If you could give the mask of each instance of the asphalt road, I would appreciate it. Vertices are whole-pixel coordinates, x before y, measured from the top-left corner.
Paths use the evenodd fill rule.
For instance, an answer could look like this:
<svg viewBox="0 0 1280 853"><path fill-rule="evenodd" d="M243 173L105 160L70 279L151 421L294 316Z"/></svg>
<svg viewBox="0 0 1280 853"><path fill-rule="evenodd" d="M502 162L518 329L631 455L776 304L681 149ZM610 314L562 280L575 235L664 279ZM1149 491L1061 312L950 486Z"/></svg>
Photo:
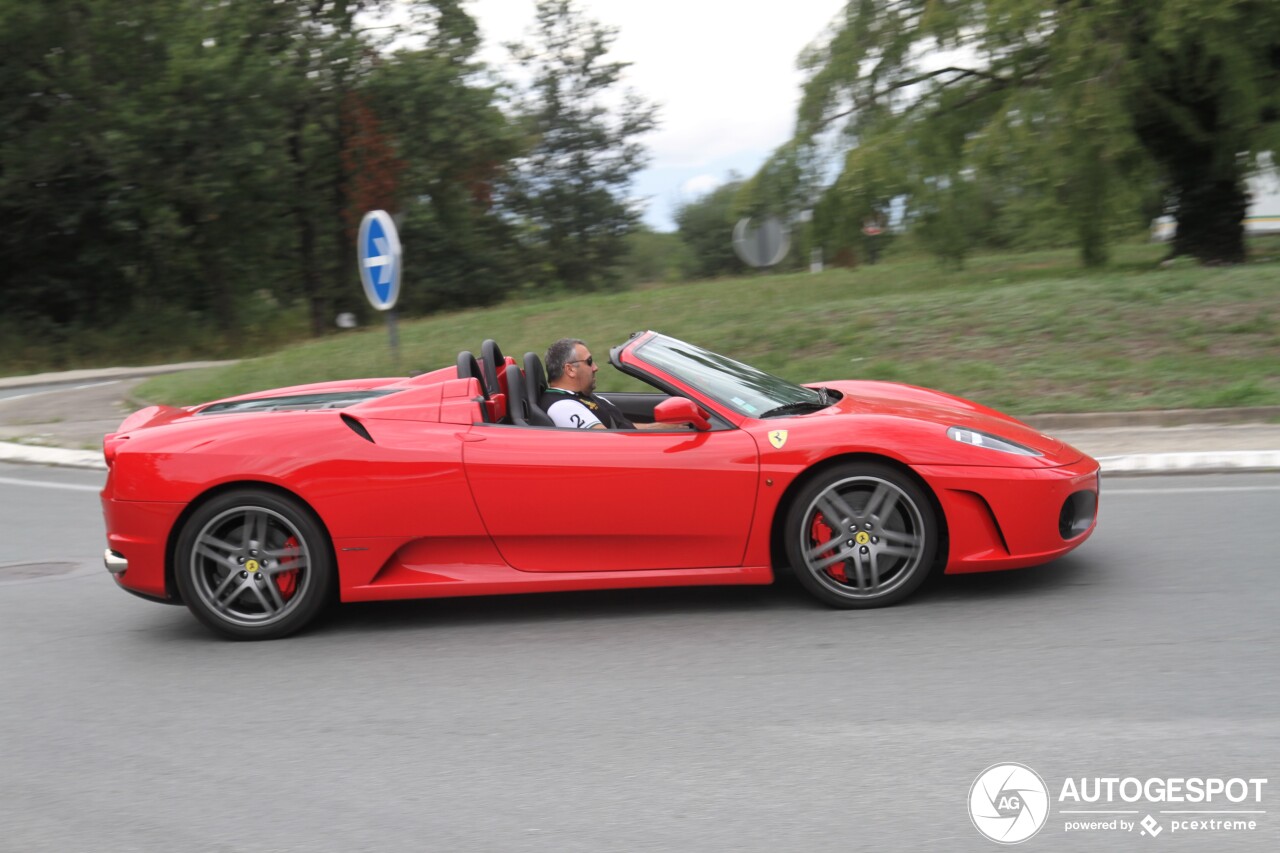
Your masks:
<svg viewBox="0 0 1280 853"><path fill-rule="evenodd" d="M1250 809L1259 828L1233 833L1174 831L1166 803L1113 804L1163 822L1159 837L1107 831L1067 833L1060 802L1027 850L1280 850L1280 619L1274 531L1280 512L1280 474L1106 480L1099 531L1074 554L1040 570L944 579L906 606L857 614L812 605L795 587L648 591L347 606L319 630L272 644L236 644L212 638L184 609L143 602L115 589L99 562L98 472L0 466L0 851L71 851L703 851L998 850L971 823L966 806L974 777L994 762L1022 762L1044 777L1054 799L1067 777L1268 777L1260 804L1185 805L1180 809Z"/></svg>
<svg viewBox="0 0 1280 853"><path fill-rule="evenodd" d="M0 441L33 440L37 443L61 447L100 449L103 434L116 429L129 408L123 401L131 389L143 380L135 378L103 378L84 381L16 387L0 387Z"/></svg>

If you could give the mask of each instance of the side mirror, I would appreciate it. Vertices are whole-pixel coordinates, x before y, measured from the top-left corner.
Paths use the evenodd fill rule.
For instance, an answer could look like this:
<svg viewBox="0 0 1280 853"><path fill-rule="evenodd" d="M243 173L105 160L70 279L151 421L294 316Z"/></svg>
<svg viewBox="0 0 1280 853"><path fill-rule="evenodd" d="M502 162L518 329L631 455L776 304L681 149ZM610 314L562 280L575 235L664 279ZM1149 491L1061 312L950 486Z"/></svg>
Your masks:
<svg viewBox="0 0 1280 853"><path fill-rule="evenodd" d="M706 431L710 429L710 423L708 413L688 398L682 397L672 397L657 405L654 410L655 421L664 424L690 424L696 431Z"/></svg>

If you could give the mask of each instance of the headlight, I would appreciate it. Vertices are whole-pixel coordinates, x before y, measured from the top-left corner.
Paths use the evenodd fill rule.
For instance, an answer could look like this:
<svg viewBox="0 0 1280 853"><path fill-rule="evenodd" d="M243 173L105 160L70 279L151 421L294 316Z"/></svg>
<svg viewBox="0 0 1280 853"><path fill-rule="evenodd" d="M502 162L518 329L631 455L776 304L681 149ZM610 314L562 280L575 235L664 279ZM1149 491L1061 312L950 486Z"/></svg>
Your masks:
<svg viewBox="0 0 1280 853"><path fill-rule="evenodd" d="M960 427L954 426L948 429L947 433L948 437L956 441L974 446L1025 456L1043 456L1041 452L1002 438L978 431Z"/></svg>

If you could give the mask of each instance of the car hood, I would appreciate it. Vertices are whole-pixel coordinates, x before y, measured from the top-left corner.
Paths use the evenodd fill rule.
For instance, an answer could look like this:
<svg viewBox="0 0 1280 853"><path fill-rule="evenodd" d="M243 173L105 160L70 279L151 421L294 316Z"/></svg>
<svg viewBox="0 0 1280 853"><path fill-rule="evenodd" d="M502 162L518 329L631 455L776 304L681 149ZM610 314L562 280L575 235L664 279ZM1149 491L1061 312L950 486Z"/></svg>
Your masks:
<svg viewBox="0 0 1280 853"><path fill-rule="evenodd" d="M1014 418L969 400L929 389L897 383L864 380L817 383L813 387L822 386L840 391L845 396L828 412L845 415L882 415L928 422L944 427L957 426L987 433L1007 439L1050 456L1060 455L1068 447L1064 443L1042 433Z"/></svg>

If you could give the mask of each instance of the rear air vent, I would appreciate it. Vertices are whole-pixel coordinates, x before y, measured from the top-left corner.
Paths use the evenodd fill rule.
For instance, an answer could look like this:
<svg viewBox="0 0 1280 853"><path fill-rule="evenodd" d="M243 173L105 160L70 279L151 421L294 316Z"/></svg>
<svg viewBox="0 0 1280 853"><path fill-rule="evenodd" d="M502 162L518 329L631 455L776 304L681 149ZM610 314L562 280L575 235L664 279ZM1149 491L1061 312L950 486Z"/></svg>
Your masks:
<svg viewBox="0 0 1280 853"><path fill-rule="evenodd" d="M365 426L360 421L349 415L344 413L340 415L343 422L355 433L370 443L374 443L374 440Z"/></svg>

